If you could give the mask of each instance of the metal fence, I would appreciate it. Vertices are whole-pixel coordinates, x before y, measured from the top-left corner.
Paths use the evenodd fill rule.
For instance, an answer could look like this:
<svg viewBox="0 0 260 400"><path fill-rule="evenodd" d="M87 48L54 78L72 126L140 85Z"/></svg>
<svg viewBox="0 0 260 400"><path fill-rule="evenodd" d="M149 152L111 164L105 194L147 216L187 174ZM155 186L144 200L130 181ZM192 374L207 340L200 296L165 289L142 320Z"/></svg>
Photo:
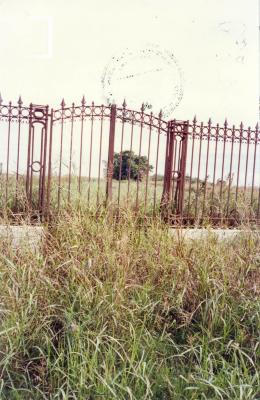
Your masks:
<svg viewBox="0 0 260 400"><path fill-rule="evenodd" d="M47 106L30 104L28 108L24 106L20 97L16 106L11 103L4 105L0 97L0 118L1 136L0 159L1 166L0 177L1 190L0 195L0 209L2 215L29 216L33 218L48 219L64 208L75 206L98 207L110 205L131 208L137 213L147 217L160 215L171 224L193 225L206 223L236 225L246 222L259 223L260 199L260 179L259 134L258 125L253 129L244 127L242 123L239 127L231 126L225 121L223 125L208 123L198 123L195 117L193 121L164 120L162 114L147 113L144 104L139 111L130 110L124 101L123 106L87 104L84 97L79 105L67 106L63 100L59 109L52 109Z"/></svg>

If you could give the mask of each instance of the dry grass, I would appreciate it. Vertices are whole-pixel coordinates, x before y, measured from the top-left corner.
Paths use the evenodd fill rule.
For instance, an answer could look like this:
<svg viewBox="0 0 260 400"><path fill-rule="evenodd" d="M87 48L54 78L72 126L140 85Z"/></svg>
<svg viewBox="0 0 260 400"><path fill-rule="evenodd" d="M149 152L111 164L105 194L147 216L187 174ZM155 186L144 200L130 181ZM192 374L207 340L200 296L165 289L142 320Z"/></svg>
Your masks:
<svg viewBox="0 0 260 400"><path fill-rule="evenodd" d="M229 242L218 242L213 234L203 241L185 242L173 240L166 227L156 220L151 225L139 227L129 211L121 209L121 219L115 223L105 210L97 216L73 210L69 213L63 212L59 219L50 227L43 254L35 254L25 247L15 251L5 242L1 242L0 269L0 399L7 399L132 399L228 399L251 400L259 398L259 345L260 311L259 292L260 238L257 232L246 232L245 236Z"/></svg>

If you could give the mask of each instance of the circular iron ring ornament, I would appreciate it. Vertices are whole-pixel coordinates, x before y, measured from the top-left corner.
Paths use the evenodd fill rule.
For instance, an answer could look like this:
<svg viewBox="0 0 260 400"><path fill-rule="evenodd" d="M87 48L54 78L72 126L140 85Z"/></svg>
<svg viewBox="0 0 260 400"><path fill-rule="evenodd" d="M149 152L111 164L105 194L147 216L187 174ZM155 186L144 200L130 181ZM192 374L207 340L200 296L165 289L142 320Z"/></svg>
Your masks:
<svg viewBox="0 0 260 400"><path fill-rule="evenodd" d="M145 112L152 110L156 115L162 108L163 118L169 117L180 103L183 96L183 80L182 73L177 60L173 54L154 45L149 45L148 47L131 50L127 48L120 54L113 56L104 71L101 82L104 96L108 104L114 103L118 105L122 103L125 98L131 108L138 108L144 103Z"/></svg>
<svg viewBox="0 0 260 400"><path fill-rule="evenodd" d="M38 161L34 161L30 166L33 172L38 173L40 172L43 167L41 163ZM39 169L35 169L34 164L35 166L35 164L39 166Z"/></svg>

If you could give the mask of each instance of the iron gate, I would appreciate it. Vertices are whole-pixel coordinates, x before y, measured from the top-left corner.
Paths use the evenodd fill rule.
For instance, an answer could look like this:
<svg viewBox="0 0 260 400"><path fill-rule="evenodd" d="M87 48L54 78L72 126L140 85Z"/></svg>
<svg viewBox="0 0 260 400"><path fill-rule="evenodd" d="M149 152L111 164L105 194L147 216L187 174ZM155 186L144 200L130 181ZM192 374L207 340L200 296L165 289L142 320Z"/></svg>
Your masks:
<svg viewBox="0 0 260 400"><path fill-rule="evenodd" d="M0 96L0 121L2 140L0 151L0 178L1 190L0 207L2 215L29 216L43 220L47 219L65 207L78 206L99 206L111 204L132 209L148 217L161 216L172 224L193 225L209 221L213 223L234 225L244 221L259 222L260 200L260 162L259 145L260 141L258 124L254 129L244 127L242 122L239 127L231 126L225 121L223 125L213 125L211 120L206 123L198 123L196 118L192 121L164 120L161 111L158 116L147 112L144 105L137 111L128 109L125 102L120 106L87 104L84 97L79 105L66 106L64 99L59 109L51 109L47 106L31 104L25 108L20 97L16 106L11 103L4 105Z"/></svg>

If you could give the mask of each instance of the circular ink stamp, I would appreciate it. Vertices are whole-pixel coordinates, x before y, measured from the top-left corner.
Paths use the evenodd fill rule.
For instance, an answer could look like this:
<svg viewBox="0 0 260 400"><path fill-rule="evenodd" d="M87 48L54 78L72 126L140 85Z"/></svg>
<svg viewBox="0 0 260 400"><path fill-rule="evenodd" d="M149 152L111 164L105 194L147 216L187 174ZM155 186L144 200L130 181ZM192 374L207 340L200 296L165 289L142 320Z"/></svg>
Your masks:
<svg viewBox="0 0 260 400"><path fill-rule="evenodd" d="M181 70L177 60L171 52L163 50L157 46L151 45L144 48L131 49L127 48L119 54L113 56L104 71L102 78L103 93L108 104L121 104L125 98L130 109L140 109L141 104L144 104L146 112L151 111L158 113L161 109L164 117L169 117L178 106L183 96L183 79Z"/></svg>

